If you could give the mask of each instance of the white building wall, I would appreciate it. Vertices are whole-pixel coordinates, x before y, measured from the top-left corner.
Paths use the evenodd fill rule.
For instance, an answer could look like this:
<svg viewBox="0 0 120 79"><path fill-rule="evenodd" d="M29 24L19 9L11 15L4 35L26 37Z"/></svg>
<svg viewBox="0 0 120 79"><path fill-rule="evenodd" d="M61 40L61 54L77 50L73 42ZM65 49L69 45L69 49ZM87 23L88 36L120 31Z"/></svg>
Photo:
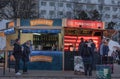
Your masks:
<svg viewBox="0 0 120 79"><path fill-rule="evenodd" d="M40 18L45 18L49 19L54 18L74 18L72 17L76 15L73 14L77 14L74 12L76 11L82 10L89 11L97 9L101 14L102 12L102 22L103 20L106 24L107 26L107 23L113 21L113 22L117 22L118 25L120 25L119 21L120 23L120 0L39 0L39 11ZM46 10L46 14L42 15L40 14L41 10ZM48 13L51 11L53 10L56 13L53 16ZM41 6L41 4L40 3L43 1L47 3L46 6ZM50 2L54 2L55 4L54 8L53 6L52 8L49 4ZM68 3L72 4L71 5L70 9L69 7L66 7L66 4ZM59 3L63 3L63 7L59 7L58 4ZM63 15L59 15L58 12L63 12ZM71 14L72 15L68 15L67 12L70 12ZM102 9L99 8L102 7Z"/></svg>
<svg viewBox="0 0 120 79"><path fill-rule="evenodd" d="M67 16L67 12L71 12L72 15L73 12L73 3L71 3L67 1L63 0L64 1L60 0L59 1L57 0L45 0L47 1L43 0L39 0L39 14L41 18L45 18L49 19L50 18L65 18ZM41 10L46 10L46 14L41 14ZM55 15L54 13L53 17L52 16L51 14L50 16L50 11L54 11ZM42 6L41 3L42 2L46 2L46 6ZM56 3L55 4L54 6L50 6L50 2ZM63 4L62 5L62 7L58 6L59 3ZM65 5L70 4L71 6L72 7L68 7ZM62 12L62 15L59 15L59 12ZM72 17L72 16L71 15L71 17Z"/></svg>

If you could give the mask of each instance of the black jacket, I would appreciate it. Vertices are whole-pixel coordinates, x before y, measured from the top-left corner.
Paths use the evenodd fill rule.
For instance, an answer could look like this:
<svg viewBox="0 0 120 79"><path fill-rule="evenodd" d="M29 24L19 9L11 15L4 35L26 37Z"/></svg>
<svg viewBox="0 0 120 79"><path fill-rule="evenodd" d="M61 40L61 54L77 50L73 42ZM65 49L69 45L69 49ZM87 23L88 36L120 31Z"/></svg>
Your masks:
<svg viewBox="0 0 120 79"><path fill-rule="evenodd" d="M22 50L20 45L16 43L14 45L13 54L14 56L21 57L22 55Z"/></svg>
<svg viewBox="0 0 120 79"><path fill-rule="evenodd" d="M81 56L84 57L88 57L93 56L90 46L89 48L87 45L88 44L84 44L82 49L81 50Z"/></svg>
<svg viewBox="0 0 120 79"><path fill-rule="evenodd" d="M22 57L23 61L29 61L30 48L25 44L21 45L23 46L23 52L21 53L23 53Z"/></svg>

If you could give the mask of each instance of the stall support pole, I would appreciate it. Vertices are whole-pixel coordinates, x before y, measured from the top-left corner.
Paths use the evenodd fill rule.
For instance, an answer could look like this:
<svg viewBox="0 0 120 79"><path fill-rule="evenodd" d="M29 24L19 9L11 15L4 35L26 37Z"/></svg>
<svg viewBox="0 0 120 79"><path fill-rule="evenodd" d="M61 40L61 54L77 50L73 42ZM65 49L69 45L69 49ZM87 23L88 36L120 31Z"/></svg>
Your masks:
<svg viewBox="0 0 120 79"><path fill-rule="evenodd" d="M6 63L5 59L6 61L5 54L7 52L3 51L4 53L4 58L3 65L4 63L3 70L3 75L5 75L5 63Z"/></svg>
<svg viewBox="0 0 120 79"><path fill-rule="evenodd" d="M62 51L63 55L63 59L62 57L63 61L63 72L64 70L64 62L65 64L64 59L65 59L64 56L65 58L64 53L64 28L62 28L62 37L63 41L62 48L63 53Z"/></svg>

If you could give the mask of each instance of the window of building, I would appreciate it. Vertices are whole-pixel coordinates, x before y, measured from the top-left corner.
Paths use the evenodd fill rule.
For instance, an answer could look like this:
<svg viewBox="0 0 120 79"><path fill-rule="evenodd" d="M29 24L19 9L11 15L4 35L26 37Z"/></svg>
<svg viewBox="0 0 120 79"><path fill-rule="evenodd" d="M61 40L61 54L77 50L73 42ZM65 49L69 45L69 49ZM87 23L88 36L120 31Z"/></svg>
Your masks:
<svg viewBox="0 0 120 79"><path fill-rule="evenodd" d="M113 0L110 1L112 2L110 3L115 4L115 1Z"/></svg>
<svg viewBox="0 0 120 79"><path fill-rule="evenodd" d="M87 0L87 3L91 3L91 0Z"/></svg>
<svg viewBox="0 0 120 79"><path fill-rule="evenodd" d="M109 14L105 14L105 18L110 18L110 15Z"/></svg>
<svg viewBox="0 0 120 79"><path fill-rule="evenodd" d="M69 3L67 3L66 6L67 7L71 8L71 4Z"/></svg>
<svg viewBox="0 0 120 79"><path fill-rule="evenodd" d="M54 2L50 2L49 5L51 6L55 6L55 3Z"/></svg>
<svg viewBox="0 0 120 79"><path fill-rule="evenodd" d="M98 9L101 10L103 10L103 6L102 5L98 5Z"/></svg>
<svg viewBox="0 0 120 79"><path fill-rule="evenodd" d="M63 15L63 12L62 11L58 11L58 15Z"/></svg>
<svg viewBox="0 0 120 79"><path fill-rule="evenodd" d="M114 19L118 18L117 15L112 15L113 20Z"/></svg>
<svg viewBox="0 0 120 79"><path fill-rule="evenodd" d="M46 14L46 10L41 10L41 15L45 15Z"/></svg>
<svg viewBox="0 0 120 79"><path fill-rule="evenodd" d="M94 9L96 7L93 5L87 5L87 9Z"/></svg>
<svg viewBox="0 0 120 79"><path fill-rule="evenodd" d="M72 14L69 10L67 13L66 11L66 15L69 16Z"/></svg>
<svg viewBox="0 0 120 79"><path fill-rule="evenodd" d="M98 3L101 3L101 0L98 0Z"/></svg>
<svg viewBox="0 0 120 79"><path fill-rule="evenodd" d="M104 10L108 11L109 9L110 11L110 7L104 7Z"/></svg>
<svg viewBox="0 0 120 79"><path fill-rule="evenodd" d="M58 3L59 8L60 7L63 7L63 3Z"/></svg>
<svg viewBox="0 0 120 79"><path fill-rule="evenodd" d="M41 2L42 7L43 6L46 6L46 2Z"/></svg>
<svg viewBox="0 0 120 79"><path fill-rule="evenodd" d="M56 13L53 11L49 11L49 15L54 15Z"/></svg>
<svg viewBox="0 0 120 79"><path fill-rule="evenodd" d="M117 7L113 7L113 11L117 11L119 9Z"/></svg>
<svg viewBox="0 0 120 79"><path fill-rule="evenodd" d="M120 1L118 1L118 6L120 6Z"/></svg>

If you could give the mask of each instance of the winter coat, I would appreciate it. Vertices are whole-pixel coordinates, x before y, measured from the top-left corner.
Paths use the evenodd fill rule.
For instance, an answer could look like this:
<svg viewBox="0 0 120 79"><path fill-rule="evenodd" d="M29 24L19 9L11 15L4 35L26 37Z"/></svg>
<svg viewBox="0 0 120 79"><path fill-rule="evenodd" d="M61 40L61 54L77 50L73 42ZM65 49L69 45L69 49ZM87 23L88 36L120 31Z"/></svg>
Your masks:
<svg viewBox="0 0 120 79"><path fill-rule="evenodd" d="M24 61L29 61L30 48L25 44L21 47L23 47L23 51L22 54L23 52L22 59Z"/></svg>
<svg viewBox="0 0 120 79"><path fill-rule="evenodd" d="M107 45L103 45L103 56L108 56L109 48Z"/></svg>
<svg viewBox="0 0 120 79"><path fill-rule="evenodd" d="M16 43L14 45L13 54L15 57L16 58L20 58L22 55L22 50L20 45Z"/></svg>
<svg viewBox="0 0 120 79"><path fill-rule="evenodd" d="M88 47L87 44L85 44L82 49L81 54L81 55L83 59L84 64L92 64L93 54L91 50L91 47Z"/></svg>
<svg viewBox="0 0 120 79"><path fill-rule="evenodd" d="M83 50L83 48L85 44L85 42L80 42L79 45L78 49L78 53L80 56Z"/></svg>

